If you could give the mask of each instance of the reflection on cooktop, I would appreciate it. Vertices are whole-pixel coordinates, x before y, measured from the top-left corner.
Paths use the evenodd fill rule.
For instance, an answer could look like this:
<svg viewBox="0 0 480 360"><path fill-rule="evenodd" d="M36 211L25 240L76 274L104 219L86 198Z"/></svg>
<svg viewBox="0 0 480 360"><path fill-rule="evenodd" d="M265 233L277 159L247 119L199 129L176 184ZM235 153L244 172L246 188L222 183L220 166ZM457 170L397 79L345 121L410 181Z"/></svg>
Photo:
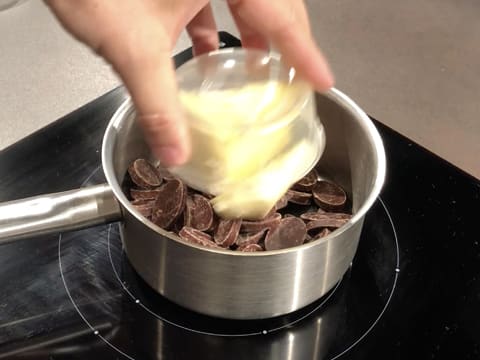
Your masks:
<svg viewBox="0 0 480 360"><path fill-rule="evenodd" d="M351 268L333 290L314 303L292 314L270 319L242 321L213 318L190 311L167 300L152 289L135 273L122 249L118 225L110 225L59 236L58 249L60 270L67 293L79 315L95 335L116 351L131 359L170 358L177 359L216 354L215 358L245 358L247 353L250 358L278 359L281 354L291 354L291 359L334 359L347 352L362 340L372 329L383 314L393 294L398 274L399 254L394 227L385 205L380 199L367 218L358 251ZM84 181L84 186L103 182L102 173L100 167ZM116 336L112 336L112 329L102 330L101 326L107 323L116 329Z"/></svg>

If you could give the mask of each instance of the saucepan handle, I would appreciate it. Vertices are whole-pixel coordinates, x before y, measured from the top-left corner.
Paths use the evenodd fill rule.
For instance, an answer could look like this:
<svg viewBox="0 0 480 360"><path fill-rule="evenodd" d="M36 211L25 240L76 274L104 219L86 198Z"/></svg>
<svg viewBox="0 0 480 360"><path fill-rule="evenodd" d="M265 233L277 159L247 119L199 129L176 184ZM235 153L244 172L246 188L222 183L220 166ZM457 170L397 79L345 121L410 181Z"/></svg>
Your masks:
<svg viewBox="0 0 480 360"><path fill-rule="evenodd" d="M43 195L8 202L0 204L0 244L27 237L44 234L60 232L84 228L104 223L114 222L121 219L121 208L110 186L103 184L74 190Z"/></svg>

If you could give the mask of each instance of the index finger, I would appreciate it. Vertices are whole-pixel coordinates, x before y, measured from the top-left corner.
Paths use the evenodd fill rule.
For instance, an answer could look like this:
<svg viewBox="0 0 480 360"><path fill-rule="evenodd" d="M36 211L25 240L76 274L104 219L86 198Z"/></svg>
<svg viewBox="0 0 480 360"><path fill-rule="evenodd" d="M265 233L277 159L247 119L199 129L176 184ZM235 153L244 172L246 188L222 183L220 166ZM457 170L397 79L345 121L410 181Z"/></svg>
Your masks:
<svg viewBox="0 0 480 360"><path fill-rule="evenodd" d="M186 161L190 153L188 135L183 116L177 96L177 87L174 66L170 56L169 40L161 37L165 35L148 29L139 29L133 34L121 37L119 43L116 38L99 47L99 51L113 66L120 76L129 91L136 108L138 121L143 130L145 138L155 156L166 166L180 165Z"/></svg>

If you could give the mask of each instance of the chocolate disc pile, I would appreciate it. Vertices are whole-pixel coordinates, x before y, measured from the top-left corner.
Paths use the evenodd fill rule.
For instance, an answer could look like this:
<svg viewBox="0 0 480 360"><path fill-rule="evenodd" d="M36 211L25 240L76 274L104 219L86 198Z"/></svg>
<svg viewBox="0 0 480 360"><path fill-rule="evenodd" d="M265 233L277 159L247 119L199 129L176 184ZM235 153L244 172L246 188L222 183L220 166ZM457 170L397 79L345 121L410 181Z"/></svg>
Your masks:
<svg viewBox="0 0 480 360"><path fill-rule="evenodd" d="M236 219L221 219L215 214L210 203L211 196L187 187L182 181L171 174L164 168L154 166L145 159L137 159L130 165L125 182L127 194L133 206L144 216L163 229L174 232L185 241L207 247L248 252L283 249L296 246L319 239L345 224L352 217L347 205L348 200L345 191L337 184L324 180L320 180L316 171L312 171L291 187L264 219L255 221Z"/></svg>

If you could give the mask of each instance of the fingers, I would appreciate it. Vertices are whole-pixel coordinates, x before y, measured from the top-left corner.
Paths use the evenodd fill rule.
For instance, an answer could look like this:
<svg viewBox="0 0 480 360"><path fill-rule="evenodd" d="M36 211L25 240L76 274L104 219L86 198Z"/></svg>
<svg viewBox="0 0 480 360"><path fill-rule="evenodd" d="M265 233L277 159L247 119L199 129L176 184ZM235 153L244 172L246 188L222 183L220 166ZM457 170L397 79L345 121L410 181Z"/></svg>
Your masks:
<svg viewBox="0 0 480 360"><path fill-rule="evenodd" d="M208 4L203 8L201 9L189 23L186 28L189 35L192 41L194 56L200 55L218 49L219 43L217 28L211 6Z"/></svg>
<svg viewBox="0 0 480 360"><path fill-rule="evenodd" d="M284 61L288 64L296 68L298 74L302 77L311 82L315 89L320 92L326 91L332 87L334 83L334 78L329 66L325 58L312 39L304 39L299 33L287 29L272 35L272 41L283 56Z"/></svg>
<svg viewBox="0 0 480 360"><path fill-rule="evenodd" d="M192 40L196 54L216 49L219 44L211 7L206 0L175 1L143 0L46 0L65 28L100 54L112 65L130 92L138 114L138 120L145 133L145 137L153 152L165 166L180 165L188 159L191 150L186 126L177 96L177 85L170 53L177 36L186 23L190 21L187 30ZM270 42L280 51L288 64L295 67L299 75L310 81L317 90L322 91L332 86L333 78L327 63L314 42L310 34L307 15L303 3L299 0L229 0L229 5L242 37L244 46L266 48Z"/></svg>
<svg viewBox="0 0 480 360"><path fill-rule="evenodd" d="M106 39L107 42L100 45L99 51L113 66L122 79L129 91L136 108L139 122L144 132L146 140L156 157L166 166L173 166L182 164L188 159L190 152L188 134L183 116L177 97L177 87L173 64L170 57L170 42L167 36L160 30L154 30L154 23L142 29L140 28L127 35L122 36L120 43L113 39Z"/></svg>
<svg viewBox="0 0 480 360"><path fill-rule="evenodd" d="M298 74L310 82L317 91L325 91L332 87L334 82L333 75L325 58L316 45L310 33L308 19L303 2L295 0L278 0L274 2L266 0L229 0L229 5L234 18L238 18L242 22L270 41L281 54L286 63L296 68Z"/></svg>
<svg viewBox="0 0 480 360"><path fill-rule="evenodd" d="M188 134L181 109L177 97L177 87L173 64L170 55L176 29L175 17L168 15L168 9L157 7L160 3L155 1L123 0L119 2L115 0L48 0L48 4L62 23L72 34L92 48L109 62L125 84L133 100L138 116L138 120L144 132L146 140L155 156L166 166L180 165L188 159L190 152Z"/></svg>
<svg viewBox="0 0 480 360"><path fill-rule="evenodd" d="M246 21L235 11L235 7L231 5L231 2L229 2L229 6L231 11L232 17L233 18L241 37L242 46L246 48L252 48L266 50L270 49L269 48L268 40L257 31Z"/></svg>

